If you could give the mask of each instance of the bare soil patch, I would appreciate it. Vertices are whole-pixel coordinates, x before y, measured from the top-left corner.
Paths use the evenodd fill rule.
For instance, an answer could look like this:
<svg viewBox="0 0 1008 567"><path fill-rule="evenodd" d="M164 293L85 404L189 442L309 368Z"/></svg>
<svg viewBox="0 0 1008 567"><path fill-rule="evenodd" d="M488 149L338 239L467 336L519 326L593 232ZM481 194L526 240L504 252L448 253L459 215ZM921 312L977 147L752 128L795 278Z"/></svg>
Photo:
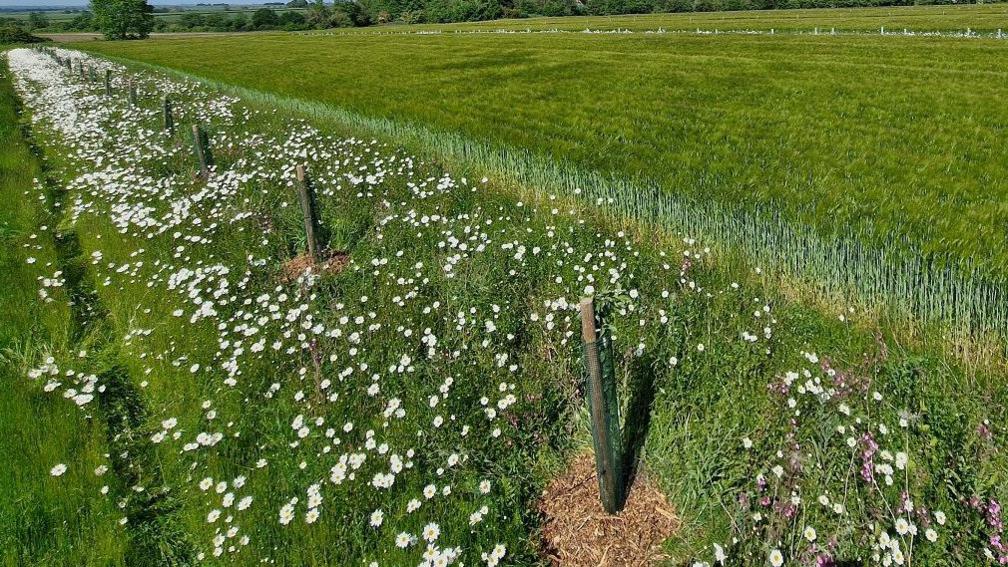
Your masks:
<svg viewBox="0 0 1008 567"><path fill-rule="evenodd" d="M97 33L80 32L80 33L69 32L67 33L42 33L36 34L42 37L44 37L60 43L67 42L77 42L101 39L101 34Z"/></svg>

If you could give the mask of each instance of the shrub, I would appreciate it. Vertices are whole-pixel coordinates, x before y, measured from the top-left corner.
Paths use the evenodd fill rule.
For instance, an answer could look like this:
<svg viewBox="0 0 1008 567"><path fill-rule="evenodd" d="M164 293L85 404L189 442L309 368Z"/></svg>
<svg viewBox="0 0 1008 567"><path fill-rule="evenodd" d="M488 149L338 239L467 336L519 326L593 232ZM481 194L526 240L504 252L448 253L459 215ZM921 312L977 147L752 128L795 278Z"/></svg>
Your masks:
<svg viewBox="0 0 1008 567"><path fill-rule="evenodd" d="M0 45L5 44L20 44L37 43L51 40L36 36L17 26L7 26L5 27L0 27Z"/></svg>
<svg viewBox="0 0 1008 567"><path fill-rule="evenodd" d="M280 22L279 17L276 12L268 8L260 8L253 13L252 20L252 27L259 29L263 29L276 27Z"/></svg>

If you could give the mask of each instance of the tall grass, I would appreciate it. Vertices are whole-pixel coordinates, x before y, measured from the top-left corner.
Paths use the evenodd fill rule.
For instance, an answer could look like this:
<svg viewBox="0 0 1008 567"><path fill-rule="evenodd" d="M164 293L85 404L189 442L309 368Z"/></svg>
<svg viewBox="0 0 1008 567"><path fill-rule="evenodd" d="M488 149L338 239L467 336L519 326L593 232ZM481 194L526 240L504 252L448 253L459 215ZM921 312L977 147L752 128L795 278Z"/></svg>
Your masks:
<svg viewBox="0 0 1008 567"><path fill-rule="evenodd" d="M56 253L50 230L55 220L48 212L49 198L41 181L45 173L22 133L23 121L4 58L0 66L0 203L0 309L0 383L4 384L0 401L0 511L0 565L91 566L121 565L121 541L114 505L98 493L106 480L93 472L105 460L104 428L64 402L42 392L41 383L27 379L27 370L38 366L49 356L60 359L76 356L69 341L69 308L62 287L41 287L40 278L59 279ZM66 473L58 478L50 475L50 469L61 462L69 465ZM47 291L52 301L46 304L39 295L40 288Z"/></svg>

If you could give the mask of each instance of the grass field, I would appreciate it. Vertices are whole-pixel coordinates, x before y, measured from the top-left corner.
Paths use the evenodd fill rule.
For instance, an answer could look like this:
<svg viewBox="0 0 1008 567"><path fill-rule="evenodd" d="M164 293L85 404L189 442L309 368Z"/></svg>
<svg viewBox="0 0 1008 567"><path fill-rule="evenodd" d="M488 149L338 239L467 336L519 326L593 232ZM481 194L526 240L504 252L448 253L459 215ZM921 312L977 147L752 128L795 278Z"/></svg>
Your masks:
<svg viewBox="0 0 1008 567"><path fill-rule="evenodd" d="M1008 44L980 39L863 37L487 35L488 36L262 36L87 45L89 49L183 69L218 81L62 49L14 50L5 56L26 114L5 88L2 125L31 120L31 127L2 129L5 201L3 279L12 290L6 323L5 369L17 390L0 415L8 463L29 442L40 449L12 484L0 484L0 547L7 565L546 565L537 508L547 482L590 442L576 300L587 294L609 309L627 446L664 493L682 526L659 550L670 565L714 564L722 552L730 565L906 564L956 566L1008 561L1001 507L1008 497L1008 393L1001 341L977 357L950 349L943 328L876 318L875 305L805 300L777 270L816 261L808 279L850 269L838 225L860 226L863 250L886 242L882 230L902 234L900 259L926 246L961 259L997 242L981 225L1007 213L998 203L1005 164L997 159L997 50ZM678 233L734 220L732 215L678 225L707 200L743 211L783 211L780 226L815 225L807 234L745 225L712 247ZM322 245L334 254L330 265L308 264L293 170L301 164L316 192ZM947 320L996 315L997 306L939 288L937 275L923 292L891 287L885 292L907 301L957 301ZM205 127L212 164L204 181L197 173L190 127ZM880 256L864 256L880 263L819 284L891 278ZM112 72L112 92L64 67L66 60ZM971 224L935 218L935 206L978 218ZM991 91L961 86L953 77L988 77ZM939 141L969 156L940 165ZM174 131L164 131L162 95L172 100ZM688 198L688 208L665 208L661 195ZM779 245L779 265L757 256ZM988 251L987 270L1000 270L1003 259ZM245 54L242 65L226 68L236 49ZM66 274L58 287L37 278ZM971 137L951 127L968 120ZM30 420L59 427L25 429Z"/></svg>
<svg viewBox="0 0 1008 567"><path fill-rule="evenodd" d="M939 38L546 34L442 35L436 36L310 36L270 35L177 39L153 42L88 45L90 50L182 70L312 107L318 115L343 111L380 123L376 128L412 133L417 146L511 171L526 170L527 183L566 193L578 188L593 196L616 197L616 208L733 245L766 239L765 247L750 254L763 262L792 266L816 282L842 280L873 299L911 292L920 311L940 305L939 319L975 317L972 327L1004 329L1003 286L1008 260L1003 244L1008 227L1006 146L1003 142L1008 113L997 101L1004 97L1004 42ZM962 296L970 297L980 314L952 313ZM926 279L945 275L935 266L950 265L962 278ZM998 283L981 286L972 281L985 275ZM854 242L838 252L837 240Z"/></svg>

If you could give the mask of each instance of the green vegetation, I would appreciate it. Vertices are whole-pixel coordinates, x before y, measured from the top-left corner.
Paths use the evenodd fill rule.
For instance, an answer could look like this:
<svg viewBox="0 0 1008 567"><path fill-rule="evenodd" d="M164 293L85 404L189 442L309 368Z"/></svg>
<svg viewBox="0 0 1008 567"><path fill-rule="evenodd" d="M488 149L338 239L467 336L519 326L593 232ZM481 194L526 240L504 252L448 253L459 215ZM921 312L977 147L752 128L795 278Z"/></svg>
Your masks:
<svg viewBox="0 0 1008 567"><path fill-rule="evenodd" d="M807 32L816 29L846 31L910 30L923 31L978 31L993 32L1000 28L1008 30L1005 16L1008 6L1002 3L919 5L891 5L875 8L835 5L827 8L822 2L743 0L605 0L585 4L570 0L506 0L499 3L482 1L441 0L410 2L378 0L326 2L302 2L289 2L285 8L274 6L200 6L192 8L154 8L153 15L155 32L229 32L280 29L287 31L395 24L463 22L444 27L415 28L444 30L553 29L579 31L592 26L637 30L654 29L663 26L670 29L793 30ZM21 22L28 27L53 33L96 31L90 11L66 10L61 12L32 12L10 13L0 21ZM253 26L250 17L258 10L269 10L281 20L276 24ZM740 6L766 4L768 8L760 10L741 10ZM591 14L609 14L603 21Z"/></svg>
<svg viewBox="0 0 1008 567"><path fill-rule="evenodd" d="M43 13L37 12L18 13L14 12L0 12L0 27L13 27L42 32L74 32L95 31L91 13L86 11L69 11L59 13L47 12Z"/></svg>
<svg viewBox="0 0 1008 567"><path fill-rule="evenodd" d="M3 565L62 566L121 565L122 549L115 507L100 492L107 479L93 472L105 460L104 429L78 410L44 393L38 379L27 379L29 369L43 366L49 357L68 359L77 355L70 342L70 316L51 230L57 220L48 210L55 198L42 184L43 170L22 134L23 119L17 112L19 105L4 61L0 66L0 204L0 297L0 382L5 386L0 401L0 510L0 547ZM52 476L49 470L62 463L73 463L61 477Z"/></svg>
<svg viewBox="0 0 1008 567"><path fill-rule="evenodd" d="M1008 176L1003 39L881 36L870 30L915 17L915 28L997 31L1004 7L967 8L921 8L513 21L339 32L89 43L85 48L115 59L51 48L12 50L8 59L26 108L36 116L29 129L6 76L0 77L0 203L0 253L0 372L13 389L0 405L0 463L26 462L22 470L0 470L0 550L14 550L14 564L67 565L413 565L432 555L451 565L544 565L536 505L545 485L575 450L591 445L576 299L593 295L610 326L628 474L640 467L662 487L684 525L664 549L677 567L728 556L730 565L908 564L971 567L1008 559L1002 506L1008 499L1008 250ZM310 261L295 184L297 165L305 166L317 205L322 255ZM552 33L558 27L667 32L611 34ZM774 34L697 34L699 28L776 30ZM162 96L171 99L175 129L162 130ZM814 35L818 17L847 33ZM201 173L194 156L206 150L211 170ZM259 25L282 25L265 11Z"/></svg>
<svg viewBox="0 0 1008 567"><path fill-rule="evenodd" d="M1008 269L1008 251L1002 246L1008 221L1008 161L1002 140L1008 111L996 102L1004 97L1001 41L870 36L627 34L444 34L434 35L261 36L197 38L146 43L89 45L87 49L176 69L253 90L266 102L376 132L455 162L464 162L527 187L606 200L611 209L740 250L766 267L808 280L816 288L860 298L871 304L892 303L902 310L967 330L1008 331L1003 281ZM274 65L275 53L284 53L285 66Z"/></svg>
<svg viewBox="0 0 1008 567"><path fill-rule="evenodd" d="M380 14L377 20L404 23L437 23L545 16L561 20L557 25L564 28L577 24L564 21L569 17L578 18L590 24L592 16L606 15L621 19L621 15L639 14L645 19L662 18L679 12L683 19L714 20L737 23L780 19L792 20L805 18L798 14L808 10L833 14L832 19L845 20L862 12L869 20L877 14L909 18L899 21L921 23L930 20L942 26L955 25L955 12L971 8L1004 10L1004 6L976 3L953 4L946 2L910 2L883 0L862 0L827 2L815 0L590 0L583 2L572 0L502 0L498 2L474 0L412 0L365 0L361 3L373 14ZM492 22L477 22L477 26L492 27ZM933 17L938 14L953 15L952 19ZM875 10L863 10L867 7L880 7ZM939 4L940 6L922 6L928 4Z"/></svg>
<svg viewBox="0 0 1008 567"><path fill-rule="evenodd" d="M544 16L551 17L589 16L635 14L732 12L724 15L729 19L741 16L751 18L752 11L763 11L817 9L833 9L840 12L858 8L887 6L889 11L910 7L916 11L917 5L940 4L942 9L957 9L946 1L859 0L822 1L818 0L588 0L583 2L575 0L360 0L363 6L377 22L422 23L441 23Z"/></svg>
<svg viewBox="0 0 1008 567"><path fill-rule="evenodd" d="M144 0L91 0L90 8L93 15L93 25L103 33L106 39L114 40L133 39L140 39L148 37L154 25L151 6Z"/></svg>
<svg viewBox="0 0 1008 567"><path fill-rule="evenodd" d="M803 531L813 525L834 558L867 556L880 529L896 535L891 516L906 492L917 505L909 516L920 530L935 529L935 539L892 536L921 565L981 565L990 533L989 510L1005 500L1007 383L983 366L968 366L919 337L915 345L838 304L831 315L797 303L745 261L707 253L701 245L565 198L538 197L503 182L473 183L479 171L417 159L385 143L362 141L359 129L319 119L316 131L269 97L227 102L217 92L159 74L115 68L115 96L92 98L103 91L44 56L22 54L19 62L49 82L29 85L26 97L43 116L34 129L72 206L61 207L60 231L80 238L76 257L97 293L95 318L109 333L100 355L58 360L61 373L83 364L116 369L115 380L103 371L102 384L124 386L142 412L126 430L140 452L155 450L163 471L124 484L116 498L130 503L170 486L172 506L148 511L152 532L140 531L128 507L130 541L151 541L161 550L186 550L164 541L190 541L209 558L218 550L236 564L417 564L424 545L396 546L400 530L419 537L427 522L437 522L442 548L458 545L466 564L477 564L496 543L506 545L506 564L539 564L534 507L543 483L575 446L588 443L576 318L567 303L594 287L610 305L622 392L642 401L635 416L645 415L644 466L659 479L686 525L668 549L677 562L708 559L717 542L740 564L763 565L774 550L809 566L817 559ZM292 164L304 162L313 174L326 247L349 254L342 268L292 281L289 266L305 245L292 186ZM216 168L206 185L196 177L187 131L195 116L208 131ZM172 95L181 126L173 137L161 134L158 109L163 92ZM389 488L372 485L406 449L416 450ZM355 478L336 475L341 456L367 455ZM139 88L141 113L128 108L124 79ZM55 123L71 106L79 124ZM846 507L846 514L820 504L820 495ZM114 564L137 547L104 554ZM862 479L863 458L880 465ZM320 505L311 506L312 486L321 486ZM62 408L64 389L45 401ZM751 525L756 510L768 521ZM420 510L405 512L414 497Z"/></svg>
<svg viewBox="0 0 1008 567"><path fill-rule="evenodd" d="M834 29L838 32L877 32L882 28L892 31L913 30L918 32L929 31L964 32L968 29L975 31L994 32L1000 28L1008 33L1008 5L995 3L976 5L907 6L876 8L781 9L775 10L611 15L606 17L587 16L549 17L460 23L443 25L421 25L400 30L482 31L507 30L553 30L582 31L586 29L646 31L659 29L689 31L699 29L707 31L748 30L811 33L818 27L823 34ZM360 30L364 34L374 30Z"/></svg>
<svg viewBox="0 0 1008 567"><path fill-rule="evenodd" d="M0 45L11 44L25 44L38 43L46 41L45 39L32 34L19 27L12 26L8 27L0 27Z"/></svg>

